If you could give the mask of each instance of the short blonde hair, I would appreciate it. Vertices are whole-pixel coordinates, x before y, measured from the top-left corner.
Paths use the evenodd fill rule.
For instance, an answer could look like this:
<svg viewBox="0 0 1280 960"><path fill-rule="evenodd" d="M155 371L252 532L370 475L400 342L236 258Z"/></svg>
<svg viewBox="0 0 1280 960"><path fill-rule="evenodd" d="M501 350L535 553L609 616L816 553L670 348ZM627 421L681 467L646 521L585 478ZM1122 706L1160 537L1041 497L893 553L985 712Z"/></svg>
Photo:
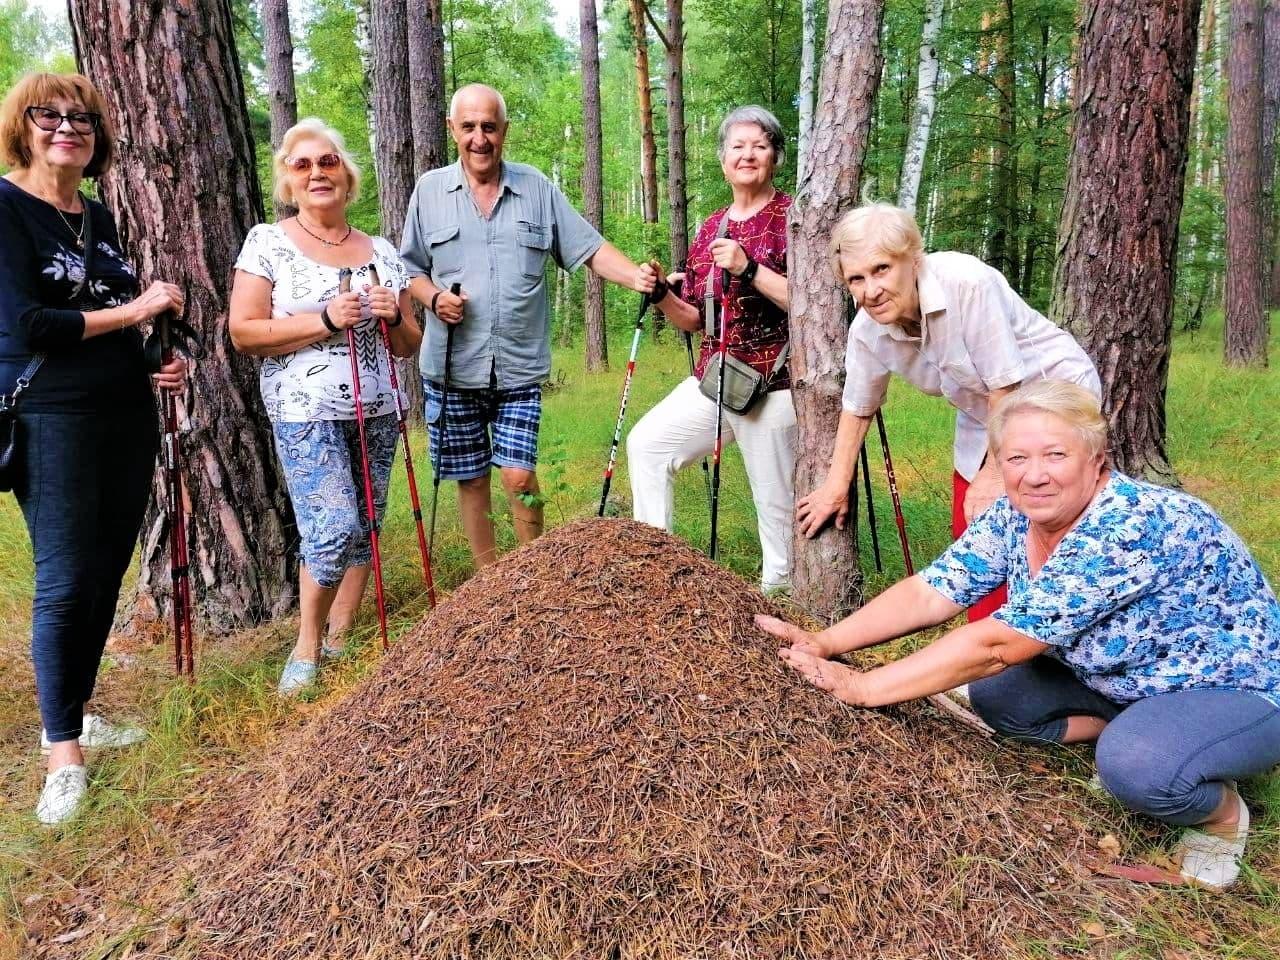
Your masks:
<svg viewBox="0 0 1280 960"><path fill-rule="evenodd" d="M0 106L0 155L6 163L15 168L26 169L32 163L31 144L31 129L24 114L31 106L47 106L56 100L78 102L88 111L99 115L99 123L95 132L93 155L82 173L86 177L98 177L109 169L114 157L116 141L105 100L90 81L82 74L57 74L40 72L27 74L11 89Z"/></svg>
<svg viewBox="0 0 1280 960"><path fill-rule="evenodd" d="M998 454L1007 422L1020 413L1044 413L1054 415L1072 427L1085 445L1092 457L1106 451L1108 439L1107 423L1101 412L1099 401L1089 390L1073 382L1056 380L1038 380L1021 386L1004 399L997 410L989 419L987 427L989 446L993 455Z"/></svg>
<svg viewBox="0 0 1280 960"><path fill-rule="evenodd" d="M871 203L851 209L838 221L831 234L828 251L832 271L843 287L845 282L840 263L841 253L860 244L867 244L873 249L893 257L917 258L923 255L923 240L917 223L913 215L905 209L886 203Z"/></svg>
<svg viewBox="0 0 1280 960"><path fill-rule="evenodd" d="M327 140L341 159L349 178L349 190L346 200L348 207L358 199L361 179L360 172L346 146L342 134L317 117L309 117L301 120L286 131L282 138L280 147L273 156L273 196L279 203L290 206L296 206L292 184L289 177L286 161L299 141L306 139Z"/></svg>

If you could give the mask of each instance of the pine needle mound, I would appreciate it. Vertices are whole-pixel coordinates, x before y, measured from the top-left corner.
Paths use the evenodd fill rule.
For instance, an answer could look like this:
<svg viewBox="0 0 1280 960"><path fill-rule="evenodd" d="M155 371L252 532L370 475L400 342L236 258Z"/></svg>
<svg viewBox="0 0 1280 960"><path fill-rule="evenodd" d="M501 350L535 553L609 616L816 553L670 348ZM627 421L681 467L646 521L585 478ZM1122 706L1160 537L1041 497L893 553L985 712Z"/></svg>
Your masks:
<svg viewBox="0 0 1280 960"><path fill-rule="evenodd" d="M1099 897L1071 867L1087 838L1069 812L1083 809L1046 782L1011 795L1007 754L921 705L877 712L852 710L811 689L778 662L775 644L752 625L752 614L770 609L758 591L661 531L627 521L592 519L561 527L476 575L422 622L346 700L287 743L246 830L217 855L218 867L199 877L186 937L197 936L201 956L248 958L698 958L1007 957L1029 942L1072 935Z"/></svg>

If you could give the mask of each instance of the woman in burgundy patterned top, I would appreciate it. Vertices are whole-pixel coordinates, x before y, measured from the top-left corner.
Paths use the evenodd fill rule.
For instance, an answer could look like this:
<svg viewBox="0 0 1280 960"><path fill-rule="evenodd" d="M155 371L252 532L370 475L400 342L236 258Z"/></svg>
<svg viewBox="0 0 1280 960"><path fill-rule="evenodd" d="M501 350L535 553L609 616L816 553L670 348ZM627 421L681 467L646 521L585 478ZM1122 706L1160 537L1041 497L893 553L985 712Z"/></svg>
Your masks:
<svg viewBox="0 0 1280 960"><path fill-rule="evenodd" d="M635 519L670 530L672 525L674 473L712 453L716 426L716 404L699 391L698 381L721 344L717 337L705 335L703 305L708 286L721 303L723 270L729 273L726 334L728 352L769 378L768 392L743 415L724 410L724 440L740 444L756 509L763 558L762 585L766 590L789 586L795 426L789 376L785 364L774 374L774 365L787 342L786 217L792 199L774 188L773 174L783 160L785 139L777 119L763 107L749 106L732 111L719 127L719 153L725 177L733 193L733 204L708 216L690 249L682 294L668 293L655 305L679 329L704 332L695 372L635 425L628 438L627 447Z"/></svg>

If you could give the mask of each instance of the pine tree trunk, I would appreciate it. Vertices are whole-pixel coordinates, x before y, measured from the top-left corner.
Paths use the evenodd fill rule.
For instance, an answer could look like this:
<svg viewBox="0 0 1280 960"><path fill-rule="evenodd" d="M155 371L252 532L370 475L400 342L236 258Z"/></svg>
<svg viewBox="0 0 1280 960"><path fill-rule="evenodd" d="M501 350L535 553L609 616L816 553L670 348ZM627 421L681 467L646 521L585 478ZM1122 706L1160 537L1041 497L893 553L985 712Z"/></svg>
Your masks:
<svg viewBox="0 0 1280 960"><path fill-rule="evenodd" d="M788 282L790 299L791 373L798 428L795 490L815 490L828 471L841 410L847 325L845 296L831 274L826 252L831 230L840 216L857 202L883 59L878 40L884 4L875 0L831 0L820 90L811 143L812 155L824 161L812 164L805 187L799 191L789 215ZM793 533L793 585L797 602L825 623L834 621L861 605L863 584L854 532L857 524L850 522L842 532L832 525L812 540Z"/></svg>
<svg viewBox="0 0 1280 960"><path fill-rule="evenodd" d="M665 42L667 69L668 168L669 221L671 262L674 269L682 269L688 257L688 208L686 166L686 141L685 104L683 86L683 57L684 47L683 0L666 0L666 21Z"/></svg>
<svg viewBox="0 0 1280 960"><path fill-rule="evenodd" d="M1035 79L1035 137L1033 149L1032 168L1029 183L1025 241L1023 250L1021 290L1023 296L1029 298L1033 291L1037 249L1041 246L1038 208L1044 149L1045 108L1049 81L1048 70L1048 56L1050 33L1050 24L1046 21L1040 24L1040 54Z"/></svg>
<svg viewBox="0 0 1280 960"><path fill-rule="evenodd" d="M1269 308L1280 307L1280 222L1277 217L1275 190L1276 163L1277 159L1276 138L1280 128L1280 0L1266 0L1264 10L1263 72L1264 90L1263 135L1263 215L1268 229L1263 251L1268 259L1267 304Z"/></svg>
<svg viewBox="0 0 1280 960"><path fill-rule="evenodd" d="M1205 5L1200 44L1199 66L1197 72L1202 81L1207 79L1214 73L1222 74L1217 61L1218 46L1217 39L1218 26L1217 21L1217 7L1220 0L1209 0ZM1196 172L1197 185L1206 188L1212 185L1213 161L1212 127L1202 110L1200 127L1196 132L1198 165Z"/></svg>
<svg viewBox="0 0 1280 960"><path fill-rule="evenodd" d="M1016 85L1015 81L1013 0L1003 0L1003 14L995 27L995 89L997 101L998 131L992 154L993 177L992 226L989 247L990 264L1005 274L1015 288L1019 281L1018 265L1017 208L1016 188L1018 159L1015 141L1016 119Z"/></svg>
<svg viewBox="0 0 1280 960"><path fill-rule="evenodd" d="M898 191L898 205L915 214L920 183L925 163L932 121L935 110L939 63L936 48L942 25L945 5L944 0L927 0L926 9L919 50L917 91Z"/></svg>
<svg viewBox="0 0 1280 960"><path fill-rule="evenodd" d="M643 222L656 224L658 220L657 154L652 103L649 56L649 41L644 12L644 0L630 0L630 10L631 22L636 45L635 56L635 70L641 129L641 171L643 214Z"/></svg>
<svg viewBox="0 0 1280 960"><path fill-rule="evenodd" d="M442 5L440 0L407 0L407 28L412 130L414 149L414 177L448 163L444 70L445 66Z"/></svg>
<svg viewBox="0 0 1280 960"><path fill-rule="evenodd" d="M1187 151L1190 94L1195 62L1199 0L1175 0L1141 7L1090 0L1083 10L1075 99L1072 152L1059 231L1051 313L1056 322L1070 330L1092 358L1102 378L1103 408L1110 421L1112 454L1119 469L1134 476L1160 482L1175 481L1166 453L1165 404L1170 348L1175 257Z"/></svg>
<svg viewBox="0 0 1280 960"><path fill-rule="evenodd" d="M297 600L292 512L273 449L271 428L260 400L256 362L233 351L227 333L227 311L233 263L249 229L262 219L262 206L228 1L125 5L106 0L74 0L69 6L77 62L105 97L118 133L116 164L102 180L102 195L116 216L124 246L143 283L162 278L188 287L186 319L199 332L208 354L193 378L194 403L191 429L182 442L189 511L190 577L200 632L221 633L285 615ZM137 624L166 618L170 599L168 521L162 472L158 470L142 531L141 566L134 604L120 616Z"/></svg>
<svg viewBox="0 0 1280 960"><path fill-rule="evenodd" d="M796 167L797 173L797 190L802 189L808 168L809 146L812 132L816 78L816 60L817 0L802 0L802 43L798 98L798 143ZM939 3L943 0L930 0Z"/></svg>
<svg viewBox="0 0 1280 960"><path fill-rule="evenodd" d="M598 37L595 0L580 0L580 30L584 127L584 162L582 185L586 219L599 231L603 232L603 182L601 105ZM604 300L604 281L593 271L588 270L586 276L585 326L586 330L586 364L588 372L599 372L608 369Z"/></svg>
<svg viewBox="0 0 1280 960"><path fill-rule="evenodd" d="M263 30L263 43L270 114L271 148L278 149L285 132L297 122L297 103L293 58L294 50L291 37L288 6L287 0L262 0L261 15ZM275 202L276 221L294 215L294 208Z"/></svg>
<svg viewBox="0 0 1280 960"><path fill-rule="evenodd" d="M414 142L411 116L408 53L408 30L405 0L370 0L370 35L372 59L372 79L371 102L376 133L375 163L377 176L381 234L398 247L409 199L414 185Z"/></svg>
<svg viewBox="0 0 1280 960"><path fill-rule="evenodd" d="M1228 121L1226 181L1226 271L1224 339L1224 360L1230 366L1267 365L1268 319L1264 307L1266 249L1262 205L1263 29L1261 0L1231 0L1230 49L1227 65L1228 93Z"/></svg>

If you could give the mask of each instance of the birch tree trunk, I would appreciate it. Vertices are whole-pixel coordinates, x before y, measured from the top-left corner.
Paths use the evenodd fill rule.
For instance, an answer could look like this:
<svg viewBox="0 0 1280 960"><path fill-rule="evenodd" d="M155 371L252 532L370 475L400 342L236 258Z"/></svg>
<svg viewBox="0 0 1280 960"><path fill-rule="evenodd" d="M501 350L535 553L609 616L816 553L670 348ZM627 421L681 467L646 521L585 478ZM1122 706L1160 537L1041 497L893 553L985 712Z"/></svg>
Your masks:
<svg viewBox="0 0 1280 960"><path fill-rule="evenodd" d="M184 482L189 502L190 580L201 628L217 633L252 625L286 614L296 601L296 561L292 553L293 515L273 448L271 428L260 400L256 361L235 352L227 334L227 310L234 261L249 229L263 218L261 201L228 0L177 0L164 4L122 4L106 0L72 0L69 10L77 64L104 95L118 134L116 162L101 183L103 198L115 214L124 246L143 283L162 278L188 287L186 319L200 334L208 355L193 378L194 414L183 440ZM171 601L167 511L163 478L158 470L142 532L140 572L133 605L120 618L137 623L167 619Z"/></svg>
<svg viewBox="0 0 1280 960"><path fill-rule="evenodd" d="M1264 308L1266 250L1263 243L1262 168L1263 78L1262 73L1263 29L1261 0L1231 0L1230 47L1227 64L1228 96L1228 122L1226 180L1226 261L1224 359L1228 366L1267 365L1268 318Z"/></svg>
<svg viewBox="0 0 1280 960"><path fill-rule="evenodd" d="M595 0L580 0L580 28L584 129L584 165L582 177L583 195L586 219L603 234L603 181L601 108L598 36ZM608 368L603 279L588 268L586 275L585 325L586 329L586 364L588 372L600 372Z"/></svg>
<svg viewBox="0 0 1280 960"><path fill-rule="evenodd" d="M811 143L812 155L824 158L812 168L789 213L788 280L790 295L790 363L798 430L795 490L806 492L818 487L828 472L841 410L847 325L845 294L830 272L826 251L831 229L840 216L857 202L883 60L878 40L884 4L879 0L831 0L820 90ZM842 532L832 525L811 540L793 530L793 585L797 602L823 622L833 622L862 604L863 584L855 538L856 523L850 522Z"/></svg>
<svg viewBox="0 0 1280 960"><path fill-rule="evenodd" d="M919 188L926 158L932 120L935 111L939 63L936 47L944 16L945 0L927 0L919 54L917 92L898 190L898 205L915 214Z"/></svg>
<svg viewBox="0 0 1280 960"><path fill-rule="evenodd" d="M817 0L802 0L802 44L798 99L798 143L796 169L797 173L797 190L802 189L807 175L810 140L812 133L815 88L817 13ZM940 4L943 0L929 0Z"/></svg>
<svg viewBox="0 0 1280 960"><path fill-rule="evenodd" d="M1071 332L1092 358L1101 376L1104 411L1110 420L1112 455L1119 470L1157 483L1175 481L1166 453L1165 402L1169 361L1175 257L1187 151L1190 95L1195 62L1199 0L1176 0L1142 7L1089 0L1082 11L1071 159L1060 224L1051 316Z"/></svg>
<svg viewBox="0 0 1280 960"><path fill-rule="evenodd" d="M415 178L430 170L449 163L445 120L447 108L445 95L443 18L441 0L409 0L406 4L410 102Z"/></svg>
<svg viewBox="0 0 1280 960"><path fill-rule="evenodd" d="M645 21L644 0L630 0L630 18L636 45L635 54L635 73L641 128L641 172L643 220L647 223L657 224L659 215L658 204L657 157L651 90L651 80L649 58L649 39Z"/></svg>

